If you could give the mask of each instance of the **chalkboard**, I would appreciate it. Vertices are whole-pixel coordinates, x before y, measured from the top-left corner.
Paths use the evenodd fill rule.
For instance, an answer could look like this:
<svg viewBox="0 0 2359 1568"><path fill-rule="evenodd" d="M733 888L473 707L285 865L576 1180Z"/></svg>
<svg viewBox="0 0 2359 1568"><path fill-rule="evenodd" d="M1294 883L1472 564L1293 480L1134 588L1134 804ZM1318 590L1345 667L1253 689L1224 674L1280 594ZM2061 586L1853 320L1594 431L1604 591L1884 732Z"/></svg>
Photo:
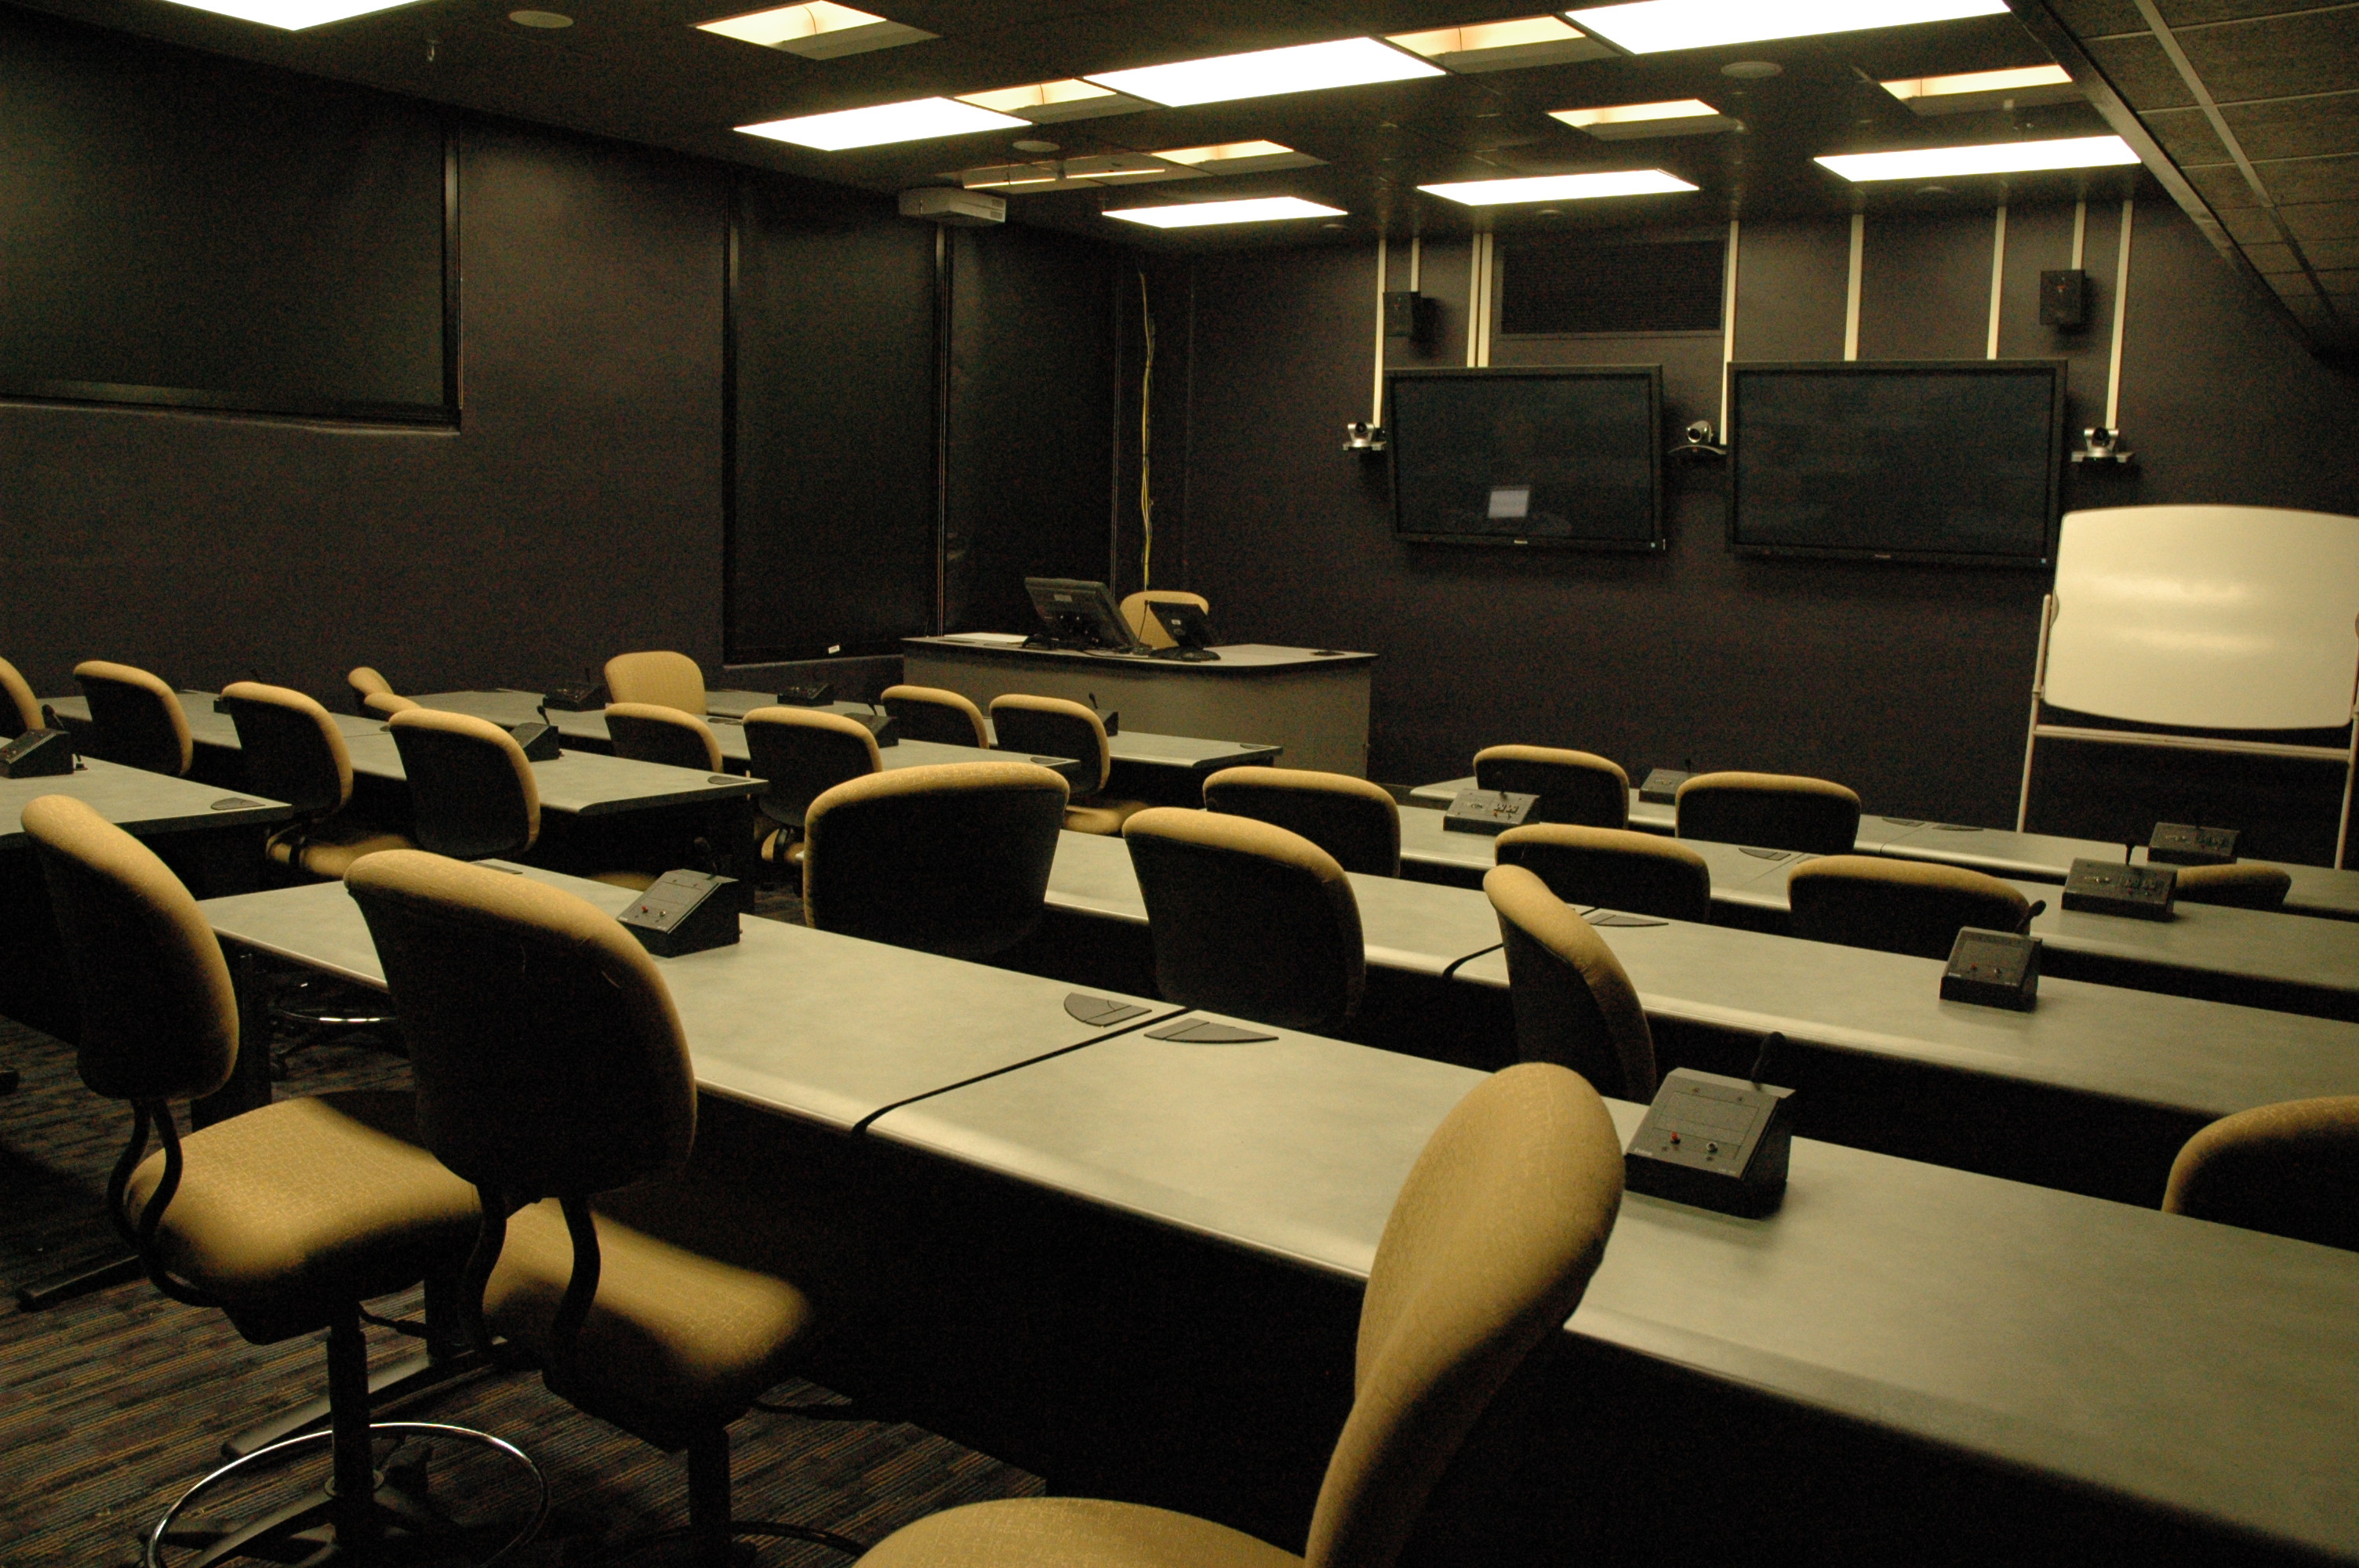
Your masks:
<svg viewBox="0 0 2359 1568"><path fill-rule="evenodd" d="M2110 508L2071 513L2062 521L2043 700L2049 705L2115 719L2197 730L2329 730L2350 724L2359 665L2359 517L2220 504Z"/></svg>

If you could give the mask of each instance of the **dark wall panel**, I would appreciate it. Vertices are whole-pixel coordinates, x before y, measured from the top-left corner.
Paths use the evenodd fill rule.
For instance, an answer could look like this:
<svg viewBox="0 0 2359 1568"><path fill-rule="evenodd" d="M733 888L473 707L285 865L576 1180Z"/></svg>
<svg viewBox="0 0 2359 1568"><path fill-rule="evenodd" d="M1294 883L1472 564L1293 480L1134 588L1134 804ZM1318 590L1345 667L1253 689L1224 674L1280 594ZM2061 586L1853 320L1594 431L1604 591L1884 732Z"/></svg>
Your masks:
<svg viewBox="0 0 2359 1568"><path fill-rule="evenodd" d="M1190 584L1210 595L1225 637L1378 651L1372 771L1398 783L1462 774L1479 745L1512 739L1595 749L1627 765L1750 766L1841 778L1882 810L1991 824L2012 822L2045 574L1866 564L1735 560L1724 548L1724 478L1717 463L1669 469L1669 551L1661 558L1571 557L1400 545L1392 538L1382 464L1338 451L1343 422L1365 416L1373 254L1364 250L1323 249L1205 258L1197 264ZM2254 431L2304 420L2334 437L2359 411L2351 386L2277 332L2175 211L2140 210L2122 418L2141 451L2145 478L2068 478L2067 507L2130 499L2248 501L2353 511L2350 474L2332 464L2257 458L2239 483ZM1889 291L1871 294L1862 338L1896 354L1980 356L1988 296L1990 225L1984 216L1872 222L1869 255L1883 244ZM1839 358L1846 232L1841 222L1748 227L1740 264L1739 351L1749 357ZM1671 419L1707 416L1717 395L1715 342L1666 337L1497 343L1494 359L1662 361ZM2072 358L2076 407L2103 409L2104 329L2086 345L2060 344L2036 323L2036 296L2009 286L2002 349ZM2055 214L2010 214L2032 260L2053 250ZM1903 263L1941 287L1916 304L1898 298ZM2113 231L2091 213L2092 270ZM1868 332L1879 297L1899 316Z"/></svg>
<svg viewBox="0 0 2359 1568"><path fill-rule="evenodd" d="M1924 360L1984 357L1994 222L1988 211L1965 214L1868 216L1863 239L1859 358L1865 359Z"/></svg>
<svg viewBox="0 0 2359 1568"><path fill-rule="evenodd" d="M734 309L735 492L729 552L729 653L732 663L897 651L897 638L934 631L937 602L935 230L898 217L889 200L745 178L739 187Z"/></svg>
<svg viewBox="0 0 2359 1568"><path fill-rule="evenodd" d="M946 582L947 624L950 630L1018 630L1036 623L1022 581L1027 576L1103 577L1108 557L1109 479L1114 448L1115 287L1135 280L1113 248L1049 232L1003 228L951 231L952 268ZM1184 375L1166 382L1184 389Z"/></svg>
<svg viewBox="0 0 2359 1568"><path fill-rule="evenodd" d="M18 394L284 412L446 417L444 362L445 114L430 106L330 85L0 6L0 386Z"/></svg>
<svg viewBox="0 0 2359 1568"><path fill-rule="evenodd" d="M71 690L71 665L94 655L145 665L179 685L212 686L255 672L346 704L342 670L370 662L405 689L550 682L626 647L671 646L719 664L723 183L710 168L674 157L487 126L462 135L465 413L461 431L372 429L115 408L0 403L0 535L8 539L11 590L0 603L0 646L45 694Z"/></svg>

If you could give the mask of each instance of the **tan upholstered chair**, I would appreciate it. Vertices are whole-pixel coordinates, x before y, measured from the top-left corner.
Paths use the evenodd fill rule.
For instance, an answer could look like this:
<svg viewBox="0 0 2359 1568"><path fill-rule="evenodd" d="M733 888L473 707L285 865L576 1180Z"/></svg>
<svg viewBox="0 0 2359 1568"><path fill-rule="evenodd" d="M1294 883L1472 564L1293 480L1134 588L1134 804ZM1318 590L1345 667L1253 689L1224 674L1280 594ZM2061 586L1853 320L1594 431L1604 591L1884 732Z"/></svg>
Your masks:
<svg viewBox="0 0 2359 1568"><path fill-rule="evenodd" d="M1256 819L1303 836L1332 856L1346 871L1397 877L1400 861L1399 808L1387 791L1365 780L1332 773L1250 765L1223 769L1204 779L1203 797L1206 809Z"/></svg>
<svg viewBox="0 0 2359 1568"><path fill-rule="evenodd" d="M0 739L13 739L28 731L44 728L46 723L39 703L27 682L13 664L0 658Z"/></svg>
<svg viewBox="0 0 2359 1568"><path fill-rule="evenodd" d="M1657 1087L1657 1067L1649 1026L1626 973L1609 947L1578 914L1552 892L1536 874L1521 867L1500 866L1486 873L1484 885L1500 922L1509 974L1519 1057L1554 1063L1580 1072L1603 1095L1642 1102L1651 1100Z"/></svg>
<svg viewBox="0 0 2359 1568"><path fill-rule="evenodd" d="M1025 762L933 764L872 773L832 786L812 801L804 816L803 905L806 922L816 928L961 958L980 959L1006 951L1027 938L1040 922L1067 794L1064 781L1049 770Z"/></svg>
<svg viewBox="0 0 2359 1568"><path fill-rule="evenodd" d="M360 862L347 881L366 919L409 1039L422 1122L434 1155L479 1194L480 1233L461 1294L484 1325L532 1351L552 1393L659 1448L688 1451L690 1535L700 1564L731 1561L729 1424L780 1378L813 1325L810 1301L790 1283L712 1260L592 1214L593 1197L685 1165L696 1131L696 1087L680 1022L655 961L612 917L562 890L420 853L396 853ZM766 1529L855 1549L822 1532Z"/></svg>
<svg viewBox="0 0 2359 1568"><path fill-rule="evenodd" d="M643 703L671 707L698 719L707 712L705 689L700 667L684 654L668 651L646 651L615 655L605 663L603 676L612 703Z"/></svg>
<svg viewBox="0 0 2359 1568"><path fill-rule="evenodd" d="M1848 854L1855 844L1860 809L1857 794L1840 784L1804 776L1738 772L1697 774L1682 783L1677 795L1677 837L1821 855Z"/></svg>
<svg viewBox="0 0 2359 1568"><path fill-rule="evenodd" d="M1538 796L1530 821L1621 829L1628 826L1629 783L1625 771L1608 759L1578 750L1523 745L1497 745L1478 752L1473 761L1476 787L1487 791L1506 791Z"/></svg>
<svg viewBox="0 0 2359 1568"><path fill-rule="evenodd" d="M2188 1141L2174 1162L2162 1206L2166 1211L2334 1247L2359 1251L2359 1096L2296 1100L2255 1108L2212 1122Z"/></svg>
<svg viewBox="0 0 2359 1568"><path fill-rule="evenodd" d="M347 672L347 681L365 712L383 717L421 706L410 698L396 694L386 677L371 666L356 666Z"/></svg>
<svg viewBox="0 0 2359 1568"><path fill-rule="evenodd" d="M1712 883L1708 862L1692 849L1648 832L1546 823L1512 828L1497 836L1495 851L1497 865L1522 867L1534 872L1557 897L1571 903L1701 924L1712 922Z"/></svg>
<svg viewBox="0 0 2359 1568"><path fill-rule="evenodd" d="M1527 1063L1483 1081L1436 1128L1396 1198L1371 1267L1359 1323L1352 1406L1325 1473L1302 1558L1223 1526L1153 1507L1069 1498L1011 1498L956 1508L906 1527L867 1553L864 1568L1390 1568L1399 1558L1434 1485L1498 1390L1534 1349L1556 1335L1580 1301L1609 1237L1621 1200L1622 1158L1615 1130L1596 1095L1560 1067Z"/></svg>
<svg viewBox="0 0 2359 1568"><path fill-rule="evenodd" d="M1948 866L1846 854L1815 859L1795 868L1788 881L1791 934L1797 937L1936 959L1947 959L1962 926L2010 932L2021 929L2029 915L2029 901L2011 884L1979 872Z"/></svg>
<svg viewBox="0 0 2359 1568"><path fill-rule="evenodd" d="M481 718L420 708L394 715L388 723L407 775L413 813L413 837L423 849L463 860L521 856L535 845L541 827L538 782L521 747L506 730Z"/></svg>
<svg viewBox="0 0 2359 1568"><path fill-rule="evenodd" d="M704 719L668 705L620 701L608 704L604 711L615 756L717 773L724 770L724 760L717 739Z"/></svg>
<svg viewBox="0 0 2359 1568"><path fill-rule="evenodd" d="M1149 607L1157 603L1187 603L1209 613L1209 600L1202 596L1192 592L1176 590L1142 590L1124 597L1118 608L1121 618L1135 638L1151 649L1175 647L1175 642Z"/></svg>
<svg viewBox="0 0 2359 1568"><path fill-rule="evenodd" d="M751 759L749 773L767 782L767 791L755 801L763 820L771 826L759 845L763 860L799 867L806 852L801 832L811 803L837 784L882 771L882 753L872 730L847 716L810 708L774 706L754 709L745 717L744 727Z"/></svg>
<svg viewBox="0 0 2359 1568"><path fill-rule="evenodd" d="M1063 825L1066 830L1108 836L1120 833L1127 817L1145 807L1145 802L1104 797L1102 793L1111 772L1111 752L1103 722L1091 708L1064 699L1022 695L1005 695L991 701L990 715L999 751L1071 759L1081 763L1084 781L1075 784Z"/></svg>
<svg viewBox="0 0 2359 1568"><path fill-rule="evenodd" d="M1364 995L1365 952L1356 901L1345 872L1334 858L1302 835L1247 817L1163 806L1132 816L1124 831L1148 916L1158 988L1166 1000L1284 1028L1327 1033L1353 1018Z"/></svg>
<svg viewBox="0 0 2359 1568"><path fill-rule="evenodd" d="M2289 873L2277 867L2245 862L2223 865L2180 867L2175 879L2175 898L2180 902L2265 910L2280 910L2292 884Z"/></svg>
<svg viewBox="0 0 2359 1568"><path fill-rule="evenodd" d="M987 749L991 742L982 710L962 694L942 688L898 684L886 688L878 697L903 739Z"/></svg>
<svg viewBox="0 0 2359 1568"><path fill-rule="evenodd" d="M231 1079L240 1049L238 1013L221 946L191 896L153 852L77 799L51 795L28 803L22 818L42 864L81 1008L80 1073L93 1092L132 1104L132 1137L108 1186L108 1212L158 1289L178 1301L220 1309L247 1341L263 1346L326 1330L333 1485L253 1555L292 1562L285 1534L330 1522L348 1551L387 1533L389 1515L376 1503L361 1302L412 1287L429 1274L455 1279L477 1225L474 1192L413 1141L408 1096L362 1092L279 1100L180 1136L169 1102L212 1094ZM161 1137L160 1152L147 1155L151 1130Z"/></svg>
<svg viewBox="0 0 2359 1568"><path fill-rule="evenodd" d="M349 815L354 777L345 738L327 710L313 698L289 688L241 681L224 688L222 697L238 734L247 786L259 795L291 805L299 814L294 825L271 836L266 852L274 863L318 880L339 881L353 861L364 854L415 846L403 835L380 831Z"/></svg>
<svg viewBox="0 0 2359 1568"><path fill-rule="evenodd" d="M176 693L161 679L147 670L103 661L85 661L72 672L88 699L100 757L121 765L177 776L185 776L193 762L193 741L187 718Z"/></svg>

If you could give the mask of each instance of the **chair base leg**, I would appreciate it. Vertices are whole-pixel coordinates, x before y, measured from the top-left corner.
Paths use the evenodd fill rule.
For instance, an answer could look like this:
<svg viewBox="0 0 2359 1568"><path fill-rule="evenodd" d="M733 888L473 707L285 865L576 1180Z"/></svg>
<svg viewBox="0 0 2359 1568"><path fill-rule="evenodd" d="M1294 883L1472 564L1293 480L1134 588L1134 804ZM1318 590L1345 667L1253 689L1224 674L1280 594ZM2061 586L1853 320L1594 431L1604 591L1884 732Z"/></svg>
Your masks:
<svg viewBox="0 0 2359 1568"><path fill-rule="evenodd" d="M85 1262L69 1271L16 1289L15 1295L20 1312L38 1312L100 1290L146 1278L146 1269L136 1256L125 1255L95 1263Z"/></svg>
<svg viewBox="0 0 2359 1568"><path fill-rule="evenodd" d="M473 1355L441 1356L422 1352L373 1369L367 1382L370 1409L382 1412L396 1404L485 1369L487 1364ZM220 1447L223 1458L240 1458L272 1446L289 1438L324 1427L331 1418L330 1400L321 1397L293 1406L265 1422L224 1440Z"/></svg>

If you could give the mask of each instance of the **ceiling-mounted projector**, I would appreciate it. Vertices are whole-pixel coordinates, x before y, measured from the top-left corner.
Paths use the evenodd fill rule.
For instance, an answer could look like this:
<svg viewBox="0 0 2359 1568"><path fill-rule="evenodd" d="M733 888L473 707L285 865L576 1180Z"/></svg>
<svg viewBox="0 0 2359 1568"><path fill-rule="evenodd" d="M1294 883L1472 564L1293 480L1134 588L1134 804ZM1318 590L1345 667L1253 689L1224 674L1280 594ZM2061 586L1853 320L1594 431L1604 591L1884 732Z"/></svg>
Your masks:
<svg viewBox="0 0 2359 1568"><path fill-rule="evenodd" d="M906 189L899 193L898 209L902 215L944 224L961 226L987 226L1006 222L1006 200L999 196L951 187L929 187Z"/></svg>

